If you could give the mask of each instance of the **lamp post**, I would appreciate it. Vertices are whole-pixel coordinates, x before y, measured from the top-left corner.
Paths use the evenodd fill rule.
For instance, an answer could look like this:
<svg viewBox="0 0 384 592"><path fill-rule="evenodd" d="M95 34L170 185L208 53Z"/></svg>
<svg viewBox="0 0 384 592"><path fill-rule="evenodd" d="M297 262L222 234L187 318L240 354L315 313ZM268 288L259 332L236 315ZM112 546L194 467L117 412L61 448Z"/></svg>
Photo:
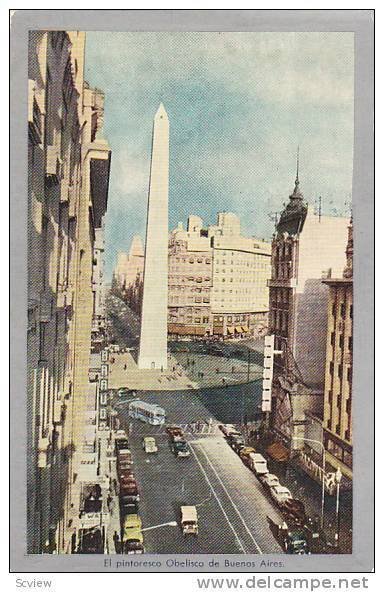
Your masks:
<svg viewBox="0 0 384 592"><path fill-rule="evenodd" d="M170 521L172 522L168 522L161 524L149 527L142 529L142 532L151 530L159 528L166 526L170 526L174 527L178 525L179 524L175 521Z"/></svg>
<svg viewBox="0 0 384 592"><path fill-rule="evenodd" d="M340 485L342 477L342 473L341 471L339 466L335 474L335 479L337 488L336 495L336 524L337 524L335 536L335 545L338 549L339 545L340 523L340 503L339 505L340 497Z"/></svg>
<svg viewBox="0 0 384 592"><path fill-rule="evenodd" d="M324 513L325 491L325 447L323 443L319 440L302 437L292 437L292 441L293 440L305 441L315 443L321 446L322 450L322 489L321 512L321 528L325 527L324 526Z"/></svg>

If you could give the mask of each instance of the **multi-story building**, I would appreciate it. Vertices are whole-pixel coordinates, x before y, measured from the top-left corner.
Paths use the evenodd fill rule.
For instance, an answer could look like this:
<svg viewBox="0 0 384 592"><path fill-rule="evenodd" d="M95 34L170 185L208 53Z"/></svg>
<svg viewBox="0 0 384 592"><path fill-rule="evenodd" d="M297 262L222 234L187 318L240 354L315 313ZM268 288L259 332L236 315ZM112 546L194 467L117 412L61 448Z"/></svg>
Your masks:
<svg viewBox="0 0 384 592"><path fill-rule="evenodd" d="M139 235L135 235L133 239L128 253L122 252L118 252L117 262L113 275L114 279L113 286L117 293L121 295L133 311L140 314L141 310L141 305L143 286L144 262L145 258L142 240Z"/></svg>
<svg viewBox="0 0 384 592"><path fill-rule="evenodd" d="M178 335L203 336L211 334L212 330L211 302L212 280L212 265L213 255L209 237L203 235L203 223L200 217L190 215L186 231L181 224L170 233L169 242L168 310L168 332L172 335Z"/></svg>
<svg viewBox="0 0 384 592"><path fill-rule="evenodd" d="M101 137L103 96L100 91L89 89L84 80L84 56L85 34L81 32L49 31L32 31L29 38L28 157L28 360L27 549L29 553L71 552L76 529L76 490L81 474L81 452L85 430L84 411L88 406L88 376L92 315L92 261L96 230L101 226L107 203L110 151L107 143Z"/></svg>
<svg viewBox="0 0 384 592"><path fill-rule="evenodd" d="M324 401L323 435L327 461L335 468L339 467L346 478L352 479L352 379L353 357L353 230L351 221L346 252L347 258L347 263L342 277L325 279L324 282L329 289L328 310L328 326L326 350Z"/></svg>
<svg viewBox="0 0 384 592"><path fill-rule="evenodd" d="M106 322L105 299L104 272L104 252L105 248L104 225L102 221L102 226L95 229L95 237L93 253L93 273L92 277L93 297L93 307L92 330L91 340L94 352L98 352L105 345L106 335Z"/></svg>
<svg viewBox="0 0 384 592"><path fill-rule="evenodd" d="M306 428L307 424L311 424L313 416L321 418L324 387L324 370L326 354L328 295L323 279L341 275L345 264L345 246L347 238L348 218L323 216L310 212L300 190L297 172L294 190L278 221L272 244L272 275L268 283L270 291L270 333L275 335L275 349L284 352L279 356L275 356L274 378L272 392L272 403L271 426L280 439L292 449L299 449L311 445L316 452L322 454L322 444L310 444Z"/></svg>
<svg viewBox="0 0 384 592"><path fill-rule="evenodd" d="M218 223L203 229L203 221L198 216L189 216L187 230L180 225L170 234L169 247L169 333L180 335L233 337L257 334L266 329L268 317L268 295L267 280L270 276L270 244L258 239L241 236L240 220L235 214L223 212L218 214Z"/></svg>
<svg viewBox="0 0 384 592"><path fill-rule="evenodd" d="M208 227L208 233L213 249L213 284L211 306L213 321L213 334L225 336L242 336L261 335L267 330L268 322L269 296L267 281L270 277L271 253L271 247L270 243L258 239L241 236L240 219L234 214L225 212L218 215L218 225Z"/></svg>

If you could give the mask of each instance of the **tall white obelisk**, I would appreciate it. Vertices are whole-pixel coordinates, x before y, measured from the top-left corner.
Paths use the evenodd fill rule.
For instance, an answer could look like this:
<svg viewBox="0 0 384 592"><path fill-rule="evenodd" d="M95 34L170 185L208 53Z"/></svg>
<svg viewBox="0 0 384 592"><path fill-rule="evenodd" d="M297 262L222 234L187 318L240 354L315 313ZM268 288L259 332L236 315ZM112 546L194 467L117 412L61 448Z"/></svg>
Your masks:
<svg viewBox="0 0 384 592"><path fill-rule="evenodd" d="M169 176L169 120L162 102L154 118L150 177L148 201L145 253L145 259L140 341L138 361L138 365L140 369L167 368L167 329L168 295L168 198Z"/></svg>

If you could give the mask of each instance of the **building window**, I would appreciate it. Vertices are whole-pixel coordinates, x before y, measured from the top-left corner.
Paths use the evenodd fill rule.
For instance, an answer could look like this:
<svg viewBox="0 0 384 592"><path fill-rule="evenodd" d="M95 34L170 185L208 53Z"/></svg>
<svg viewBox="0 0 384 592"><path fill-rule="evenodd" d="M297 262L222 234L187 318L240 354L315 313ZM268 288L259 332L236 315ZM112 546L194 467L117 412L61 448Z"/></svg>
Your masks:
<svg viewBox="0 0 384 592"><path fill-rule="evenodd" d="M105 408L101 408L100 411L100 419L106 419L107 415L106 410Z"/></svg>
<svg viewBox="0 0 384 592"><path fill-rule="evenodd" d="M338 377L341 381L343 372L342 364L339 364L338 367Z"/></svg>
<svg viewBox="0 0 384 592"><path fill-rule="evenodd" d="M353 306L351 303L349 311L349 315L350 319L353 319Z"/></svg>
<svg viewBox="0 0 384 592"><path fill-rule="evenodd" d="M340 307L340 314L343 320L344 318L345 320L345 311L346 313L345 307L345 303L342 303Z"/></svg>
<svg viewBox="0 0 384 592"><path fill-rule="evenodd" d="M334 303L332 307L332 314L334 318L336 315L336 303Z"/></svg>
<svg viewBox="0 0 384 592"><path fill-rule="evenodd" d="M352 381L352 367L348 367L347 372L347 379L350 384Z"/></svg>
<svg viewBox="0 0 384 592"><path fill-rule="evenodd" d="M335 344L335 334L333 331L331 334L331 345L334 346Z"/></svg>
<svg viewBox="0 0 384 592"><path fill-rule="evenodd" d="M343 348L344 336L343 334L340 334L339 339L339 347L342 349Z"/></svg>
<svg viewBox="0 0 384 592"><path fill-rule="evenodd" d="M329 367L329 371L332 376L334 372L334 365L333 361L331 361Z"/></svg>
<svg viewBox="0 0 384 592"><path fill-rule="evenodd" d="M332 404L333 396L332 390L329 390L328 395L328 401L330 405Z"/></svg>
<svg viewBox="0 0 384 592"><path fill-rule="evenodd" d="M349 336L348 341L348 347L349 351L352 351L353 349L353 340L352 336Z"/></svg>
<svg viewBox="0 0 384 592"><path fill-rule="evenodd" d="M101 392L100 395L100 404L102 405L106 405L107 401L107 393L105 392Z"/></svg>

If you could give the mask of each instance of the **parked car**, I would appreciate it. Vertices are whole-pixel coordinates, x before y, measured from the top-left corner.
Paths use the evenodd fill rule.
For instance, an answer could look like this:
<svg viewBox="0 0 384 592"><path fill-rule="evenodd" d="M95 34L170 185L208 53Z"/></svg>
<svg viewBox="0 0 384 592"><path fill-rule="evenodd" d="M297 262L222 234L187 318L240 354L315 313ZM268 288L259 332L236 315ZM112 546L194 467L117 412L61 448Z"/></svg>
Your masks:
<svg viewBox="0 0 384 592"><path fill-rule="evenodd" d="M305 531L302 529L297 529L288 532L283 544L284 549L287 554L301 554L301 555L309 553L309 547Z"/></svg>
<svg viewBox="0 0 384 592"><path fill-rule="evenodd" d="M292 495L288 488L285 487L279 484L280 485L275 485L271 487L270 488L270 493L275 502L280 506L284 504L288 499L292 499Z"/></svg>
<svg viewBox="0 0 384 592"><path fill-rule="evenodd" d="M275 486L280 484L279 480L277 476L273 474L268 472L259 476L259 478L263 485L268 488Z"/></svg>
<svg viewBox="0 0 384 592"><path fill-rule="evenodd" d="M251 453L246 459L246 463L253 472L259 477L268 473L267 461L261 454L257 453Z"/></svg>
<svg viewBox="0 0 384 592"><path fill-rule="evenodd" d="M243 438L241 437L242 438L237 438L233 440L232 439L231 446L234 451L239 454L241 449L242 449L245 447L245 443Z"/></svg>
<svg viewBox="0 0 384 592"><path fill-rule="evenodd" d="M136 514L129 514L125 516L123 524L122 551L125 554L140 554L144 553L144 543L142 531L142 523L140 517Z"/></svg>
<svg viewBox="0 0 384 592"><path fill-rule="evenodd" d="M140 501L140 497L138 488L136 483L132 483L121 484L120 487L120 497L130 496L135 498L137 500L135 501Z"/></svg>
<svg viewBox="0 0 384 592"><path fill-rule="evenodd" d="M138 503L136 498L132 496L124 496L120 498L120 512L122 516L124 516L130 514L138 514L138 507L139 509Z"/></svg>
<svg viewBox="0 0 384 592"><path fill-rule="evenodd" d="M227 438L230 445L235 441L241 439L245 445L244 437L240 432L236 431L233 431L228 434Z"/></svg>
<svg viewBox="0 0 384 592"><path fill-rule="evenodd" d="M223 433L227 438L231 432L236 432L238 433L235 426L232 424L222 424L218 426L220 427L219 428Z"/></svg>
<svg viewBox="0 0 384 592"><path fill-rule="evenodd" d="M244 446L240 451L239 454L240 458L244 461L242 462L246 462L247 458L252 454L257 452L256 451L253 447L248 446Z"/></svg>
<svg viewBox="0 0 384 592"><path fill-rule="evenodd" d="M129 443L127 438L125 436L124 438L120 438L115 440L115 446L116 452L120 452L118 451L123 450L129 449Z"/></svg>
<svg viewBox="0 0 384 592"><path fill-rule="evenodd" d="M304 504L301 500L289 498L279 507L286 521L291 521L296 523L296 524L300 523L305 524L306 520L306 513Z"/></svg>
<svg viewBox="0 0 384 592"><path fill-rule="evenodd" d="M146 436L148 437L143 437L143 443L142 443L144 451L148 454L154 453L158 453L158 448L156 444L155 438Z"/></svg>

